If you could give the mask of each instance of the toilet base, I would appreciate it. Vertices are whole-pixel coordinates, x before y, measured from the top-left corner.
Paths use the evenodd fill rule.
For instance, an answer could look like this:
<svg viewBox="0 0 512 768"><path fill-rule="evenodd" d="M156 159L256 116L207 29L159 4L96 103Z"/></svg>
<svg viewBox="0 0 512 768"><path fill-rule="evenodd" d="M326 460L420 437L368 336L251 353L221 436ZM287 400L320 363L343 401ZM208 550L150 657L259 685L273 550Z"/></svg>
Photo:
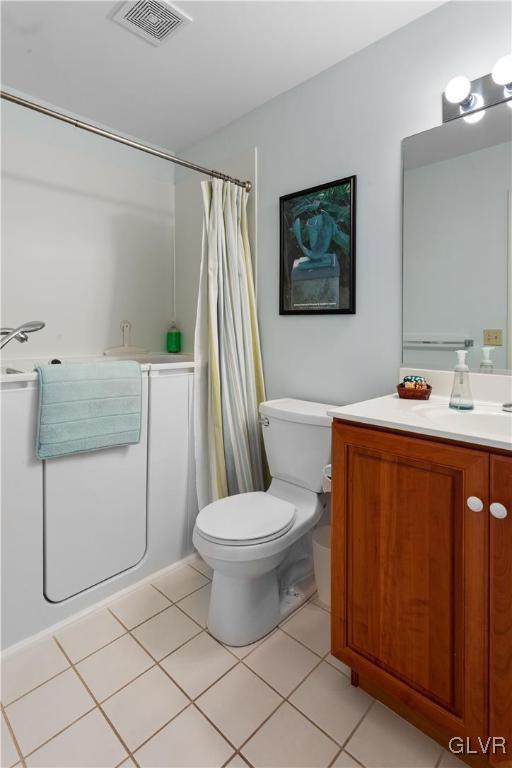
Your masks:
<svg viewBox="0 0 512 768"><path fill-rule="evenodd" d="M314 593L316 588L313 574L280 596L277 575L274 570L257 578L247 579L236 578L215 572L213 577L207 628L210 634L224 644L237 647L251 644L265 636L310 598Z"/></svg>
<svg viewBox="0 0 512 768"><path fill-rule="evenodd" d="M270 632L280 622L280 606L278 582L275 569L254 578L243 578L231 576L215 571L213 576L208 619L208 630L216 639L225 644L233 646L244 646L254 642Z"/></svg>

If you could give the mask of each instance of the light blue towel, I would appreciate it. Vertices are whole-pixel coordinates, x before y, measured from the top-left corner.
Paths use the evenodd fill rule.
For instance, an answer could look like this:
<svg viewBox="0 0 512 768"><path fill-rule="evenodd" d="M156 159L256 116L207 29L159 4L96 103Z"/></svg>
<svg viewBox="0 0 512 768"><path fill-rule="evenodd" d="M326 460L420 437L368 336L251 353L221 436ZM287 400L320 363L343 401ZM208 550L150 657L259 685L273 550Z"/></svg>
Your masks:
<svg viewBox="0 0 512 768"><path fill-rule="evenodd" d="M40 394L36 454L38 458L45 459L121 445L140 442L142 399L142 377L140 365L133 361L114 361L87 364L77 363L44 366L38 367Z"/></svg>

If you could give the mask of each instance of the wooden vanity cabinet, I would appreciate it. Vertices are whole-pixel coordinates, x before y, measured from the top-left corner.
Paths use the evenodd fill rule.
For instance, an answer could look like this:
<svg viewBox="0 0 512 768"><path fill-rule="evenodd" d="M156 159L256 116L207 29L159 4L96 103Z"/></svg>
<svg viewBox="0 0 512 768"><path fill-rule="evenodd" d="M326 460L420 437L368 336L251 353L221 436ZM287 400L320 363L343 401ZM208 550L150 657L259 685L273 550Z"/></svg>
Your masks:
<svg viewBox="0 0 512 768"><path fill-rule="evenodd" d="M470 738L472 748L489 735L509 737L509 753L512 748L512 518L494 519L488 509L493 500L512 510L512 458L471 447L338 421L333 426L332 593L332 654L351 667L362 686L446 745L452 736ZM500 765L509 765L510 755Z"/></svg>

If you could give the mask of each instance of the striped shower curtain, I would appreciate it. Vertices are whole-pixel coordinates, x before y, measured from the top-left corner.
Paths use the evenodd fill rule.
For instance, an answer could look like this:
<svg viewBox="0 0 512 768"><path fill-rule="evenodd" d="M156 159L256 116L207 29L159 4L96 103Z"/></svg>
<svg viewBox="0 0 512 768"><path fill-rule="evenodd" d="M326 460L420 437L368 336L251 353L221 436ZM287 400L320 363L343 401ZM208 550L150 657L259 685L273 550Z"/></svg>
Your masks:
<svg viewBox="0 0 512 768"><path fill-rule="evenodd" d="M261 436L258 420L258 406L265 396L247 221L247 207L248 193L240 186L219 179L201 183L204 209L201 268L195 333L194 428L197 496L200 509L212 501L229 495L264 489Z"/></svg>

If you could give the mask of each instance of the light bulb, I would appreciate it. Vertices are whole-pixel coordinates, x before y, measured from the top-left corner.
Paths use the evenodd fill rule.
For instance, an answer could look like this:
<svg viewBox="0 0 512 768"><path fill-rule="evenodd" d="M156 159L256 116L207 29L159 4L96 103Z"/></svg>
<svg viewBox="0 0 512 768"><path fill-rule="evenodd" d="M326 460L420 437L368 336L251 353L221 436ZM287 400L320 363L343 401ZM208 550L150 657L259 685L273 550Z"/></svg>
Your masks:
<svg viewBox="0 0 512 768"><path fill-rule="evenodd" d="M473 113L469 115L463 117L464 121L470 124L474 124L482 120L485 114L485 110L481 110L481 111Z"/></svg>
<svg viewBox="0 0 512 768"><path fill-rule="evenodd" d="M447 101L454 104L461 104L469 98L471 97L471 83L467 77L463 76L456 76L449 81L445 89L445 96Z"/></svg>
<svg viewBox="0 0 512 768"><path fill-rule="evenodd" d="M480 109L480 111L474 112L467 114L463 116L464 121L470 124L474 124L478 122L483 118L485 114L485 110ZM477 109L483 106L484 102L483 97L479 94L473 94L472 97L471 109ZM468 108L468 107L465 108L461 105L460 111L464 114Z"/></svg>
<svg viewBox="0 0 512 768"><path fill-rule="evenodd" d="M506 86L512 84L512 55L509 54L504 56L497 61L492 70L492 80L498 85Z"/></svg>

